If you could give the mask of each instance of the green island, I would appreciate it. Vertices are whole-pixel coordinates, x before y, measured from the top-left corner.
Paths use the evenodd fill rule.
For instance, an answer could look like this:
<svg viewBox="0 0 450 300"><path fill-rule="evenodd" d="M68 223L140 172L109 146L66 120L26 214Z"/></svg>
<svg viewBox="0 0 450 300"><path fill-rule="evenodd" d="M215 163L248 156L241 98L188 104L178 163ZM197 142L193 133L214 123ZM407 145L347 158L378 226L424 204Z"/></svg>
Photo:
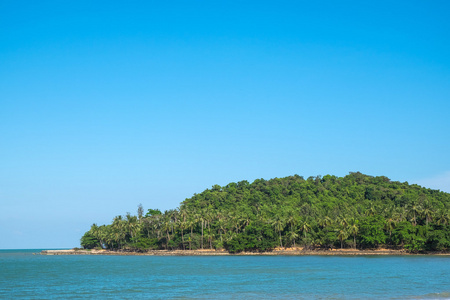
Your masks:
<svg viewBox="0 0 450 300"><path fill-rule="evenodd" d="M450 253L450 194L404 182L392 181L384 176L369 176L355 171L346 176L340 177L331 175L310 177L306 179L298 175L267 180L258 179L251 183L246 180L222 186L216 185L183 201L178 208L162 212L157 209L148 209L146 214L142 206L138 205L137 215L116 216L110 225L94 225L81 237L81 246L88 251L147 253L163 250L191 253L195 251L215 251L234 254L245 253L267 253L289 249L313 252L318 251L374 251L380 249L405 253Z"/></svg>

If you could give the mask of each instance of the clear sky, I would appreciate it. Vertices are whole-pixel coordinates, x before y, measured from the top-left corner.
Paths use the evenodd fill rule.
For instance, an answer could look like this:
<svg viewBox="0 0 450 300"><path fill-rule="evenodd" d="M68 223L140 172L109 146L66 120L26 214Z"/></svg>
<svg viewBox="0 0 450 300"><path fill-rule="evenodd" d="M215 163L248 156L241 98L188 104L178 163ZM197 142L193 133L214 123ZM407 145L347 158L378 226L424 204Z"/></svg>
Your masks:
<svg viewBox="0 0 450 300"><path fill-rule="evenodd" d="M51 248L79 246L79 238L94 224L110 223L114 216L136 211L138 205L164 210L177 207L181 201L216 184L222 185L242 180L267 179L297 174L305 177L330 174L343 176L355 170L370 175L384 175L396 181L407 181L450 192L450 1L298 1L70 1L20 1L1 0L0 9L0 248Z"/></svg>

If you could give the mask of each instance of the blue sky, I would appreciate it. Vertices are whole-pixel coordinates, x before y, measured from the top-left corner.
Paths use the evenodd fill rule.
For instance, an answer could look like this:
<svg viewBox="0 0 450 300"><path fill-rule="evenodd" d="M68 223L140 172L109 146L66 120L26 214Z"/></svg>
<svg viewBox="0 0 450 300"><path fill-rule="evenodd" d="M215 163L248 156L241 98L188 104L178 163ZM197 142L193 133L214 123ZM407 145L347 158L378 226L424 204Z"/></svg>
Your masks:
<svg viewBox="0 0 450 300"><path fill-rule="evenodd" d="M368 3L357 1L139 1L124 2L104 1L77 1L69 4L58 1L4 1L0 6L0 248L54 248L79 246L79 239L92 223L108 224L114 216L136 211L137 205L164 210L177 207L181 201L216 184L293 175L311 176L333 174L341 177L355 170L370 175L384 175L394 180L416 183L450 192L450 38L450 6L447 1L379 1Z"/></svg>

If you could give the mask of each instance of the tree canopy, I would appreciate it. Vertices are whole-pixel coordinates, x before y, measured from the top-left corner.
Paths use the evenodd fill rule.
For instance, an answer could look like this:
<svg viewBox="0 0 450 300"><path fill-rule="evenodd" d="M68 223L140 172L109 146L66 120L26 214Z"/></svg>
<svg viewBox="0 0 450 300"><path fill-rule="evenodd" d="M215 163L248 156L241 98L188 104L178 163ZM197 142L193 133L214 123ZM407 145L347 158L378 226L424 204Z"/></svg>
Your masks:
<svg viewBox="0 0 450 300"><path fill-rule="evenodd" d="M246 180L224 186L216 185L183 201L179 208L162 212L157 209L148 209L145 215L141 204L136 217L130 214L115 217L110 225L93 226L81 239L81 245L85 248L103 248L117 250L144 251L151 249L225 249L232 253L243 251L269 251L277 247L302 247L308 249L350 248L367 249L382 247L407 250L412 252L429 251L450 251L450 194L404 182L392 181L384 176L373 177L356 172L343 177L327 176L312 176L306 179L298 175L268 180L258 179L251 183Z"/></svg>

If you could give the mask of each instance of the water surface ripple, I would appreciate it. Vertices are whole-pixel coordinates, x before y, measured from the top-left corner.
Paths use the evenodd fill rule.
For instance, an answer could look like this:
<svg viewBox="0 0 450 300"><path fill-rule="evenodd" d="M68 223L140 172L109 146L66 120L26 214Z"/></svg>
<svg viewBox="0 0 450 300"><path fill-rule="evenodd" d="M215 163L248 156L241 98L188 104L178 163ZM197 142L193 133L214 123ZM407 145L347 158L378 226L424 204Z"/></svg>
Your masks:
<svg viewBox="0 0 450 300"><path fill-rule="evenodd" d="M88 298L115 299L146 299L150 298L163 299L245 299L250 298L275 299L377 299L381 298L402 299L450 299L450 257L430 256L359 256L355 257L331 256L203 256L184 257L162 256L51 256L33 255L37 250L0 250L0 299L84 299Z"/></svg>

